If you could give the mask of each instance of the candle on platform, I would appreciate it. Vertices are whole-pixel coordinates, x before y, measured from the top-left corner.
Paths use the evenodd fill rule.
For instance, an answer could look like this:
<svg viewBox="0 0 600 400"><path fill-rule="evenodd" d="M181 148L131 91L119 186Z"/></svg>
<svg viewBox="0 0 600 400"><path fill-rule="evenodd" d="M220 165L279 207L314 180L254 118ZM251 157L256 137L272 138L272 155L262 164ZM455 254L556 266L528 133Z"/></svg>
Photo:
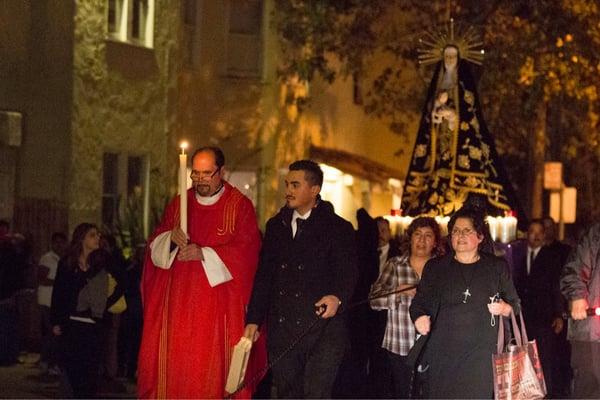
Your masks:
<svg viewBox="0 0 600 400"><path fill-rule="evenodd" d="M515 239L516 237L517 224L517 220L513 215L508 215L501 218L499 233L499 238L502 243L508 243Z"/></svg>
<svg viewBox="0 0 600 400"><path fill-rule="evenodd" d="M514 212L509 212L507 216L505 217L509 226L509 241L512 241L516 239L518 219L514 216Z"/></svg>
<svg viewBox="0 0 600 400"><path fill-rule="evenodd" d="M183 142L180 144L181 152L179 158L179 183L178 181L180 200L180 227L183 232L187 234L187 155L185 152L188 146L187 142Z"/></svg>
<svg viewBox="0 0 600 400"><path fill-rule="evenodd" d="M491 237L493 241L497 241L498 239L498 226L499 222L497 218L493 216L487 216L487 221Z"/></svg>
<svg viewBox="0 0 600 400"><path fill-rule="evenodd" d="M442 236L447 236L448 234L448 225L450 218L449 216L435 216L435 220L438 224L440 229L440 234L441 232Z"/></svg>
<svg viewBox="0 0 600 400"><path fill-rule="evenodd" d="M408 229L408 228L414 219L413 217L409 216L405 216L401 217L401 234L404 235L405 235Z"/></svg>

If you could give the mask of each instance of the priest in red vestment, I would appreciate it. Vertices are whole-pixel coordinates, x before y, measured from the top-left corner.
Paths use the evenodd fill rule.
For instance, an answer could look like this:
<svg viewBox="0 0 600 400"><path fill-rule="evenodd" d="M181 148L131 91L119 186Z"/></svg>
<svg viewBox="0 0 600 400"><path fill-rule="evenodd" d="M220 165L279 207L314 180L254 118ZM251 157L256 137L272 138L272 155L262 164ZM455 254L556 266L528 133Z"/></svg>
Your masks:
<svg viewBox="0 0 600 400"><path fill-rule="evenodd" d="M138 397L143 398L222 398L227 395L224 390L233 348L243 335L245 310L250 296L260 248L260 237L253 205L241 192L223 180L224 155L219 148L205 147L196 151L192 157L192 172L193 188L188 190L188 236L179 227L179 196L167 206L160 224L150 239L142 279L142 291L144 310L144 327L139 359L138 382ZM253 347L246 375L248 381L266 364L266 351L263 343ZM251 398L253 381L248 386L236 394L235 398Z"/></svg>

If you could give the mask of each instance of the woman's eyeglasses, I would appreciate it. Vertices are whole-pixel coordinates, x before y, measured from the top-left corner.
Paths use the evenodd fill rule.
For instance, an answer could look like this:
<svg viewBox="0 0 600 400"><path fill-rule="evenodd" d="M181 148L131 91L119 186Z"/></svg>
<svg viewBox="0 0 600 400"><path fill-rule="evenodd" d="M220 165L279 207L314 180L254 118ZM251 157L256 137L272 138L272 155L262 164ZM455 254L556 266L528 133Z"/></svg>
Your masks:
<svg viewBox="0 0 600 400"><path fill-rule="evenodd" d="M466 237L470 235L476 231L474 229L468 228L462 229L456 228L451 231L451 235L453 236L460 237L458 236Z"/></svg>

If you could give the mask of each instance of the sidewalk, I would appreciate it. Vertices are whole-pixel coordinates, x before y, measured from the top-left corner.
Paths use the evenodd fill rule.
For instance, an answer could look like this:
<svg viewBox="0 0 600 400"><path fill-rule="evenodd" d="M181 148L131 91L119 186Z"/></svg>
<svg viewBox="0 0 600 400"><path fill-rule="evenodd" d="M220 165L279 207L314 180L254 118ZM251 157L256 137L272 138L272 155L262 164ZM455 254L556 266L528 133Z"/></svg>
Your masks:
<svg viewBox="0 0 600 400"><path fill-rule="evenodd" d="M16 364L8 367L0 367L0 398L39 399L58 398L58 393L59 381L58 377L41 376L40 371L36 364L40 356L35 353L26 353L19 357L22 362ZM114 389L102 384L98 396L102 398L135 398L136 386L125 379L118 379L118 382L124 386L127 391L121 392L115 392Z"/></svg>

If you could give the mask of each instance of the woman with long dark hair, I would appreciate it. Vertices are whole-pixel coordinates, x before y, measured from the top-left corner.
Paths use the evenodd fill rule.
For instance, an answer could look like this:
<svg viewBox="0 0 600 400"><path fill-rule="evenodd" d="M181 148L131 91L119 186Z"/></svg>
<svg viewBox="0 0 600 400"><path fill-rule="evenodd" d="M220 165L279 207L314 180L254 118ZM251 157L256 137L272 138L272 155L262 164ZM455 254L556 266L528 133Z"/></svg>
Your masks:
<svg viewBox="0 0 600 400"><path fill-rule="evenodd" d="M101 341L102 329L99 323L106 308L108 281L105 269L106 264L110 262L110 255L99 247L100 232L95 224L83 223L75 228L67 255L59 261L52 298L51 311L51 320L54 334L59 337L61 363L72 389L74 398L89 398L95 396L99 362L101 351Z"/></svg>
<svg viewBox="0 0 600 400"><path fill-rule="evenodd" d="M420 381L424 383L424 398L493 398L492 354L496 351L498 315L509 316L512 309L518 310L520 302L509 274L508 267L504 259L495 256L484 249L489 237L489 231L482 213L476 209L463 207L452 216L448 225L452 250L448 255L430 260L426 265L415 296L410 307L410 315L419 334L429 336L421 357L419 369Z"/></svg>

